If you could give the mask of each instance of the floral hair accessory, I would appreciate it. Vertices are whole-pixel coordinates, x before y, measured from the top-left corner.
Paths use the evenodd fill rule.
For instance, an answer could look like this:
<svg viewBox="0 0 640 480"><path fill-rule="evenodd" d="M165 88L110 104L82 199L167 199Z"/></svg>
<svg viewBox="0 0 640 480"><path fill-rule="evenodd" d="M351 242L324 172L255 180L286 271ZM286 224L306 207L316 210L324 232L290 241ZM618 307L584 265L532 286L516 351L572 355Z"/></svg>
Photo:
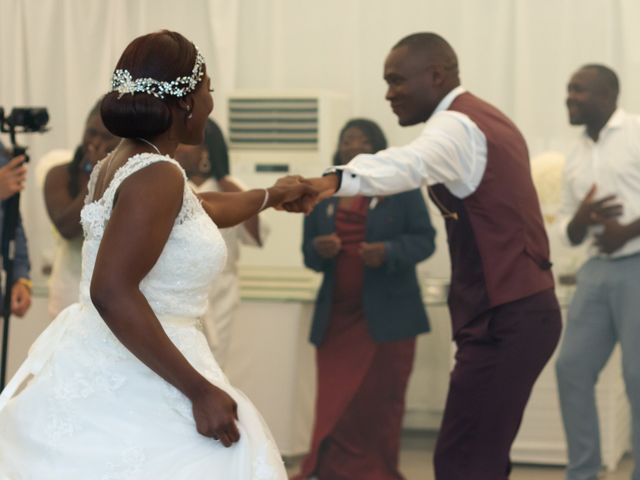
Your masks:
<svg viewBox="0 0 640 480"><path fill-rule="evenodd" d="M119 100L124 94L147 93L163 100L166 95L180 98L194 91L204 74L204 58L196 46L196 58L194 66L190 75L179 77L171 81L160 81L149 77L133 79L129 71L125 69L119 69L115 70L112 78L112 91L119 93L118 98Z"/></svg>

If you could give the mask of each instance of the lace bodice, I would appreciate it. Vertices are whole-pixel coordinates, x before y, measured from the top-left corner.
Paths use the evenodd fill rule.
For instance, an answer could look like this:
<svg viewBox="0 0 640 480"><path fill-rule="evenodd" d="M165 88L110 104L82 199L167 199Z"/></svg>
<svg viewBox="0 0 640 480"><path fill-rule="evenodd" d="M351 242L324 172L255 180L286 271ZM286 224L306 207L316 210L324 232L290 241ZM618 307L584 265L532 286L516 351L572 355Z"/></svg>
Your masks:
<svg viewBox="0 0 640 480"><path fill-rule="evenodd" d="M85 238L82 254L82 278L80 286L80 303L91 304L89 289L98 249L111 214L114 197L121 183L130 175L158 161L166 161L174 164L182 171L185 181L182 206L169 237L157 262L140 284L140 288L157 316L169 315L185 317L200 317L206 310L209 287L214 278L222 269L226 260L226 247L219 230L205 212L193 191L187 186L184 171L175 160L158 154L144 153L131 157L115 174L111 182L100 199L93 200L96 182L101 163L97 165L91 175L86 203L81 213L81 220Z"/></svg>

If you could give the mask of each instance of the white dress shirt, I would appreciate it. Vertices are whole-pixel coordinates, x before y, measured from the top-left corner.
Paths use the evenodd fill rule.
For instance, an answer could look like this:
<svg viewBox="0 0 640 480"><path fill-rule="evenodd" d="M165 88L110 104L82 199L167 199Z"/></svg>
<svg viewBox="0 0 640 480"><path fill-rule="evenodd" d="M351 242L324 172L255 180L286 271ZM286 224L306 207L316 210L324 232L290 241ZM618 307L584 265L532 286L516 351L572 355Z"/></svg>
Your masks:
<svg viewBox="0 0 640 480"><path fill-rule="evenodd" d="M343 170L341 186L336 195L341 196L351 196L359 194L369 196L393 194L418 188L424 185L444 184L453 195L459 198L465 198L476 190L486 169L487 155L487 144L486 137L474 122L466 115L459 112L447 110L455 98L466 91L463 87L459 86L448 93L438 105L418 138L403 147L392 147L373 154L359 154L346 165L332 168L327 171Z"/></svg>
<svg viewBox="0 0 640 480"><path fill-rule="evenodd" d="M621 109L617 109L601 131L596 143L584 132L567 158L564 168L562 200L558 224L565 242L570 243L567 231L568 225L592 185L596 185L596 199L612 194L617 196L615 202L623 205L623 213L619 220L621 224L631 223L640 217L640 116L628 114ZM630 255L640 252L640 237L636 237L628 242L619 250L610 255L601 254L593 244L590 249L590 255L614 258ZM593 235L600 230L597 226L591 228L585 241L593 243Z"/></svg>

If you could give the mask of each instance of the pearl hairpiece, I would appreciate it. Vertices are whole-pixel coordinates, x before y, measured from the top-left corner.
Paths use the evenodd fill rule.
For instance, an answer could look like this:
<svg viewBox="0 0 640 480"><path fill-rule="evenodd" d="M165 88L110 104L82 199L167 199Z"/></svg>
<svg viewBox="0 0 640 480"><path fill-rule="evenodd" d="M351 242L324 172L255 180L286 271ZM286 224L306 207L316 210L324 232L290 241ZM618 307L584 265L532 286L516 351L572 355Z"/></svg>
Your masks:
<svg viewBox="0 0 640 480"><path fill-rule="evenodd" d="M167 95L180 98L194 91L204 74L204 58L196 46L196 60L191 75L179 77L172 81L159 81L152 78L143 78L133 79L129 71L125 69L118 69L114 71L112 79L112 91L119 92L118 100L125 94L146 93L162 99Z"/></svg>

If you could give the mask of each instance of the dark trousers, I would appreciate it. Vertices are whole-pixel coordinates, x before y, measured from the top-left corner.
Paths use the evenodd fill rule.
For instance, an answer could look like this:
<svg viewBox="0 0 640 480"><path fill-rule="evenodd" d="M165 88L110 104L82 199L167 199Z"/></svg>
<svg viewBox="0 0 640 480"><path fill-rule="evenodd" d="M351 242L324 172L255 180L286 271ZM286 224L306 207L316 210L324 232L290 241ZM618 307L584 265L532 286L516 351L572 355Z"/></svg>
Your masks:
<svg viewBox="0 0 640 480"><path fill-rule="evenodd" d="M434 455L434 466L437 480L507 480L510 472L509 452L520 425L523 413L535 381L555 349L561 332L561 312L553 290L548 290L520 300L496 307L475 318L456 334L455 339L457 345L456 362L451 378L445 412Z"/></svg>

